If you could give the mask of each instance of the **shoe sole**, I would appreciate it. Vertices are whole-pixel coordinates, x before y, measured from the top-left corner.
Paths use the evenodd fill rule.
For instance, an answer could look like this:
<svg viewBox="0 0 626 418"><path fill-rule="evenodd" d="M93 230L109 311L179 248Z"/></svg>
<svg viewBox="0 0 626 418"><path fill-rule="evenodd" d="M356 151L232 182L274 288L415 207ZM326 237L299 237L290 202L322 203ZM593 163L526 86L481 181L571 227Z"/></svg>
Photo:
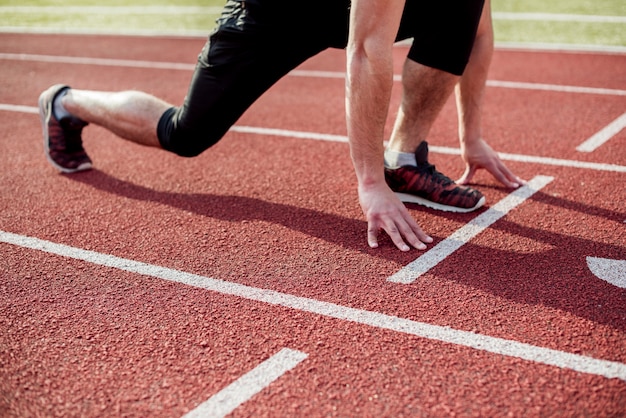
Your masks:
<svg viewBox="0 0 626 418"><path fill-rule="evenodd" d="M417 196L404 193L395 192L396 196L404 203L413 203L428 207L432 209L449 212L462 213L468 213L476 210L484 205L487 199L483 196L474 207L468 208L461 208L442 204L430 201L423 198Z"/></svg>
<svg viewBox="0 0 626 418"><path fill-rule="evenodd" d="M43 135L44 151L47 159L50 164L60 172L68 174L91 169L93 165L90 163L84 163L73 169L66 168L61 166L52 159L50 155L49 141L48 123L53 111L45 106L45 97L47 91L40 95L38 102L39 108L39 113L42 126ZM52 100L48 105L52 107Z"/></svg>

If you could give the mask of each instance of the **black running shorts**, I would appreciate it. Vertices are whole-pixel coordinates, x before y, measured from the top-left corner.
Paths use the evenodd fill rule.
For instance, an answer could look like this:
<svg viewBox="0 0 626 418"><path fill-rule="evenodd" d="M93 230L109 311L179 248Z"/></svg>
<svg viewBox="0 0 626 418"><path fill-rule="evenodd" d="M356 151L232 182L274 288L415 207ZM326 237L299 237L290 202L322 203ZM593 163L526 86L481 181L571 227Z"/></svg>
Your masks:
<svg viewBox="0 0 626 418"><path fill-rule="evenodd" d="M199 154L219 141L250 105L282 77L309 58L328 48L345 48L347 41L350 0L228 0L216 28L211 34L199 56L190 86L182 106L169 108L161 117L156 131L162 148L182 156L191 157ZM484 0L407 0L397 40L414 39L407 58L424 65L458 75L462 74L470 55Z"/></svg>

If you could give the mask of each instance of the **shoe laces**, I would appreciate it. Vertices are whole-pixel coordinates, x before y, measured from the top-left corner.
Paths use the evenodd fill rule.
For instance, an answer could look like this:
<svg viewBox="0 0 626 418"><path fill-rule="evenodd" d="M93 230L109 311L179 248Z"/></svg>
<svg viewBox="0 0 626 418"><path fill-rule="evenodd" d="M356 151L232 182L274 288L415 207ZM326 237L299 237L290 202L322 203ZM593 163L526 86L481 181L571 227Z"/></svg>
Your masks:
<svg viewBox="0 0 626 418"><path fill-rule="evenodd" d="M436 170L435 165L429 163L425 163L417 167L419 171L426 173L432 177L434 181L443 185L443 186L447 186L455 182L442 173Z"/></svg>

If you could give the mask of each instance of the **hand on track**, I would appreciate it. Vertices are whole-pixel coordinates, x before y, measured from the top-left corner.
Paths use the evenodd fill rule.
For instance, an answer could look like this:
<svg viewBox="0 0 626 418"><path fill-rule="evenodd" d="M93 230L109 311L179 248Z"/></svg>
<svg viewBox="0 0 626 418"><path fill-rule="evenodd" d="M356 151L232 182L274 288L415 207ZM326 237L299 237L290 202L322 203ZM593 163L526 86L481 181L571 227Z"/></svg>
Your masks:
<svg viewBox="0 0 626 418"><path fill-rule="evenodd" d="M507 187L512 188L517 188L526 182L514 174L502 161L496 152L481 138L471 143L461 143L461 149L462 157L466 165L465 172L457 182L459 185L467 185L471 182L478 169L485 169L489 172L499 181Z"/></svg>
<svg viewBox="0 0 626 418"><path fill-rule="evenodd" d="M359 188L359 200L368 223L367 237L369 246L377 249L379 233L382 229L388 234L396 246L402 251L409 251L411 246L420 250L426 249L425 243L432 243L433 239L424 233L409 213L404 205L385 183L372 186Z"/></svg>

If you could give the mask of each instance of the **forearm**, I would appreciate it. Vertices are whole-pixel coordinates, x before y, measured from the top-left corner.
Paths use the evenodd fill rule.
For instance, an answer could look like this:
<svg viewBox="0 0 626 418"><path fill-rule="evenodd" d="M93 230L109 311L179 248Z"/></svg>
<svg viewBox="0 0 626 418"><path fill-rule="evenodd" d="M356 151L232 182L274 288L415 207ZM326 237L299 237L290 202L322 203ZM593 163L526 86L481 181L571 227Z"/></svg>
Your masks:
<svg viewBox="0 0 626 418"><path fill-rule="evenodd" d="M370 55L363 48L352 46L348 48L348 68L346 86L346 110L348 135L352 160L360 187L384 181L383 162L383 141L385 124L388 111L393 76L392 65L390 57L372 56L373 50Z"/></svg>
<svg viewBox="0 0 626 418"><path fill-rule="evenodd" d="M393 43L396 36L404 5L404 0L352 0L350 20L350 30L347 49L346 107L347 127L352 159L360 188L373 184L384 184L383 139L393 80Z"/></svg>

